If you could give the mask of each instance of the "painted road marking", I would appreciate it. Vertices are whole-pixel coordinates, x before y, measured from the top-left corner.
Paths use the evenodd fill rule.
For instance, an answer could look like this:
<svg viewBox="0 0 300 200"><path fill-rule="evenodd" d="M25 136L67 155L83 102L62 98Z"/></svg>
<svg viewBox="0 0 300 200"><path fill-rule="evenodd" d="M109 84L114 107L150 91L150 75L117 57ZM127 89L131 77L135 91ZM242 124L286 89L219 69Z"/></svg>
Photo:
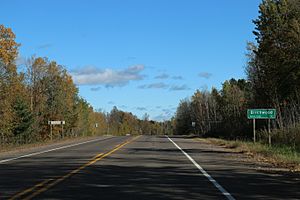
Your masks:
<svg viewBox="0 0 300 200"><path fill-rule="evenodd" d="M201 172L209 181L213 183L213 184L227 199L231 200L235 200L235 198L228 192L213 178L199 165L196 161L183 150L182 151L181 147L176 144L172 139L167 136L166 136L169 140L170 141L187 157Z"/></svg>
<svg viewBox="0 0 300 200"><path fill-rule="evenodd" d="M0 164L15 160L27 157L29 157L45 153L54 151L68 148L84 144L98 141L108 139L106 138L99 138L101 139L96 139L83 142L69 145L64 146L51 149L39 152L32 153L16 157L2 160L0 160ZM111 138L113 137L108 137Z"/></svg>
<svg viewBox="0 0 300 200"><path fill-rule="evenodd" d="M35 185L34 187L30 188L27 189L17 194L10 198L12 199L16 199L30 192L31 192L31 191L43 186L49 182L53 180L54 179L47 179Z"/></svg>
<svg viewBox="0 0 300 200"><path fill-rule="evenodd" d="M99 161L113 153L128 144L139 138L141 136L137 136L130 140L129 140L117 145L115 148L108 152L104 154L102 153L96 155L92 160L76 169L63 176L59 177L56 179L51 179L51 181L47 180L37 184L36 185L21 192L17 194L10 198L10 200L14 200L23 197L22 199L25 200L29 200L44 192L48 190L52 187L63 181L71 176L76 174L81 170ZM25 195L29 195L25 197L24 198Z"/></svg>
<svg viewBox="0 0 300 200"><path fill-rule="evenodd" d="M100 153L96 155L91 159L93 160L103 155L103 153Z"/></svg>

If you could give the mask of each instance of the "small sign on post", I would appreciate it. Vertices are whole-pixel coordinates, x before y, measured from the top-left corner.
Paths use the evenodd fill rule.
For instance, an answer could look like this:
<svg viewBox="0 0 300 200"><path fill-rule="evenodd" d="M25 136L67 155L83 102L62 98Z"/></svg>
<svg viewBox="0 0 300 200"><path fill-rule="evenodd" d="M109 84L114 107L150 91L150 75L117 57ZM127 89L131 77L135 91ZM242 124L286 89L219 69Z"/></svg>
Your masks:
<svg viewBox="0 0 300 200"><path fill-rule="evenodd" d="M196 130L195 125L196 127L196 122L193 121L191 124L194 130L194 134L196 135Z"/></svg>
<svg viewBox="0 0 300 200"><path fill-rule="evenodd" d="M271 145L271 138L270 121L272 119L276 119L276 109L248 109L247 112L247 118L249 119L253 119L253 141L256 142L255 122L256 119L268 119L268 127L269 141L269 145Z"/></svg>
<svg viewBox="0 0 300 200"><path fill-rule="evenodd" d="M65 125L65 121L48 121L48 123L50 126L50 139L52 140L53 137L52 134L53 136L52 131L52 126L55 125L61 125L62 127L62 136L63 134L63 125Z"/></svg>
<svg viewBox="0 0 300 200"><path fill-rule="evenodd" d="M65 123L65 121L48 121L48 124L51 125L64 125Z"/></svg>
<svg viewBox="0 0 300 200"><path fill-rule="evenodd" d="M196 123L194 122L192 122L192 127L195 127Z"/></svg>

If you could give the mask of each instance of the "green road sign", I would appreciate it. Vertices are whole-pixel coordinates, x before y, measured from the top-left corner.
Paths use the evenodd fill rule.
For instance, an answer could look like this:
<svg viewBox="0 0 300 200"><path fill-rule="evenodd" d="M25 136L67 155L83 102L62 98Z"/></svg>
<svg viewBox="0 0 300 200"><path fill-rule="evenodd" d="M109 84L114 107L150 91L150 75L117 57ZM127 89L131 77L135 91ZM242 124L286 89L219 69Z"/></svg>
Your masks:
<svg viewBox="0 0 300 200"><path fill-rule="evenodd" d="M276 109L248 109L247 111L247 115L248 119L275 119L276 117Z"/></svg>

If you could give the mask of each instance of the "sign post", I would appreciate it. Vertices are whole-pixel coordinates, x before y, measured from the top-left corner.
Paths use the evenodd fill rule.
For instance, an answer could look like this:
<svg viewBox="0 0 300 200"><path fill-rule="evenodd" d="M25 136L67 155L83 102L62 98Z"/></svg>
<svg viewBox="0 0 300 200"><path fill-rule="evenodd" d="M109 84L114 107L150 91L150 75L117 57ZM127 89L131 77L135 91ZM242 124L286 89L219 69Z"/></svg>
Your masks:
<svg viewBox="0 0 300 200"><path fill-rule="evenodd" d="M192 122L192 126L194 130L194 134L196 135L196 131L195 126L196 126L196 122Z"/></svg>
<svg viewBox="0 0 300 200"><path fill-rule="evenodd" d="M62 136L63 138L63 126L65 123L65 121L48 121L48 123L50 126L50 139L52 142L53 136L52 130L54 128L51 126L56 125L61 125Z"/></svg>
<svg viewBox="0 0 300 200"><path fill-rule="evenodd" d="M52 142L52 125L50 123L50 139Z"/></svg>
<svg viewBox="0 0 300 200"><path fill-rule="evenodd" d="M253 140L255 144L256 141L256 130L255 117L253 120Z"/></svg>
<svg viewBox="0 0 300 200"><path fill-rule="evenodd" d="M271 127L270 129L271 124L270 126L271 121L272 120L268 119L268 142L270 147L271 145Z"/></svg>
<svg viewBox="0 0 300 200"><path fill-rule="evenodd" d="M268 119L268 137L269 145L271 145L271 138L270 121L271 119L275 119L276 117L276 109L248 109L247 112L247 118L249 119L253 119L253 141L256 142L255 122L255 119Z"/></svg>

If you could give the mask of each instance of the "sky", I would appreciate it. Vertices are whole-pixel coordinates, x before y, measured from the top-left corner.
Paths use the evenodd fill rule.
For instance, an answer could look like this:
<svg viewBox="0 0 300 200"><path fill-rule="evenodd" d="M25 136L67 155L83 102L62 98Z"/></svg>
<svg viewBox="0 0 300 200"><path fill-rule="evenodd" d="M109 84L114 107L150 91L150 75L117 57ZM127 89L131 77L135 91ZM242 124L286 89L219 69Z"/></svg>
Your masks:
<svg viewBox="0 0 300 200"><path fill-rule="evenodd" d="M19 50L19 63L33 55L49 58L64 66L72 76L79 89L79 95L85 99L96 109L108 112L115 106L120 109L134 114L141 118L145 113L149 114L151 119L160 121L168 119L173 116L180 101L185 98L192 96L196 90L209 90L213 87L220 89L224 81L233 78L245 78L246 52L246 42L256 40L252 32L254 28L252 20L257 18L260 0L41 0L10 0L1 2L0 23L11 28L16 35L17 42L21 43Z"/></svg>

